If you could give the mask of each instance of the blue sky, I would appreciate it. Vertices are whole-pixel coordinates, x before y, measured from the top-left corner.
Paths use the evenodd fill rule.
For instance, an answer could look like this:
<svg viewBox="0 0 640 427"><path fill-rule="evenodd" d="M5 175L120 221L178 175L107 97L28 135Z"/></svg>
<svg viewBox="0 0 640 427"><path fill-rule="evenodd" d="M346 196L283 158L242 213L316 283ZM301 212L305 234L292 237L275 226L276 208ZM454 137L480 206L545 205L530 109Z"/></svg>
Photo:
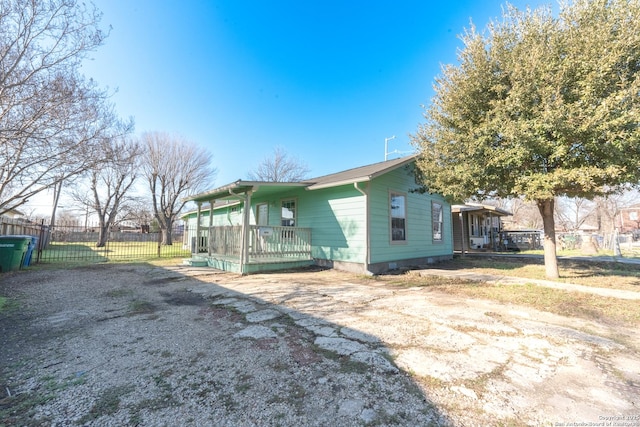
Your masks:
<svg viewBox="0 0 640 427"><path fill-rule="evenodd" d="M120 116L135 118L137 134L147 131L161 131L179 134L211 151L218 174L212 188L243 178L278 145L310 168L310 178L384 160L384 138L397 137L389 143L389 150L410 151L409 134L415 133L423 118L421 105L428 104L433 93L432 84L442 64L456 62L456 51L461 45L458 35L473 22L479 28L484 28L489 20L500 16L503 2L466 0L446 2L414 1L298 1L280 0L264 1L218 0L203 1L133 0L96 0L95 4L103 12L102 27L112 27L110 35L103 46L83 65L83 72L104 87L117 90L112 99ZM548 3L514 1L518 8Z"/></svg>

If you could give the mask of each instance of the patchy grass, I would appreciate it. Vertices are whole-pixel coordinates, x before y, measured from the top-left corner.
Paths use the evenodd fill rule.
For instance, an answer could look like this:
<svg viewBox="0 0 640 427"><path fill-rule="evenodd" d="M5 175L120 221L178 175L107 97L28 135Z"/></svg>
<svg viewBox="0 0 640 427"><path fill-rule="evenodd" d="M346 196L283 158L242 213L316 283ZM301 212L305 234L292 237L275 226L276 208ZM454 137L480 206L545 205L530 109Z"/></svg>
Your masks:
<svg viewBox="0 0 640 427"><path fill-rule="evenodd" d="M15 393L0 400L0 426L23 425L36 425L31 423L24 424L26 420L31 418L36 411L37 407L43 405L57 397L58 393L74 386L85 384L87 378L73 375L59 381L52 375L47 375L36 380L40 386L29 392ZM42 425L45 420L40 419L38 425Z"/></svg>
<svg viewBox="0 0 640 427"><path fill-rule="evenodd" d="M615 298L599 296L587 293L566 291L532 284L514 285L495 285L478 282L466 281L454 278L424 277L409 275L404 281L394 280L395 284L406 286L419 286L447 293L469 297L487 299L506 304L521 305L556 314L615 324L621 324L631 326L640 326L640 302L636 300L623 300Z"/></svg>
<svg viewBox="0 0 640 427"><path fill-rule="evenodd" d="M112 387L103 391L101 395L98 397L90 411L79 420L79 424L83 424L91 422L99 418L104 415L110 415L116 413L120 407L120 400L122 396L125 396L133 391L133 386L115 386L117 387Z"/></svg>
<svg viewBox="0 0 640 427"><path fill-rule="evenodd" d="M105 291L105 296L113 298L129 297L129 296L133 295L133 290L124 288L116 288L118 289L113 289L106 292Z"/></svg>
<svg viewBox="0 0 640 427"><path fill-rule="evenodd" d="M618 263L589 260L582 261L566 260L558 260L560 277L555 281L597 287L640 291L640 265ZM547 280L542 259L495 258L489 257L468 257L456 258L452 261L439 265L435 268L457 269L484 274L490 274L510 276L533 279Z"/></svg>
<svg viewBox="0 0 640 427"><path fill-rule="evenodd" d="M36 271L58 270L62 268L67 269L84 268L99 265L117 264L118 265L143 265L170 266L181 265L184 257L176 258L166 258L148 257L150 258L122 259L100 260L90 259L66 260L42 261L38 263L33 263L23 272Z"/></svg>
<svg viewBox="0 0 640 427"><path fill-rule="evenodd" d="M640 302L600 296L587 293L566 291L530 284L523 285L483 285L455 287L451 286L444 290L448 292L476 298L486 298L508 304L522 305L557 314L613 323L618 323L633 326L640 325Z"/></svg>
<svg viewBox="0 0 640 427"><path fill-rule="evenodd" d="M532 284L514 285L494 285L452 277L429 276L425 277L409 273L400 275L379 276L375 279L398 286L409 287L416 286L467 297L487 299L506 304L520 305L556 314L620 325L640 326L640 300L625 300L586 293L551 288ZM640 266L605 262L582 262L559 260L562 276L558 281L596 287L640 291ZM465 257L437 265L436 268L459 270L481 274L489 274L520 277L526 279L545 279L542 260L477 257Z"/></svg>
<svg viewBox="0 0 640 427"><path fill-rule="evenodd" d="M145 301L138 300L130 301L128 315L149 314L156 312L156 307L152 303Z"/></svg>
<svg viewBox="0 0 640 427"><path fill-rule="evenodd" d="M19 308L19 303L15 300L1 296L0 297L0 314L3 313L12 311L18 308Z"/></svg>
<svg viewBox="0 0 640 427"><path fill-rule="evenodd" d="M105 247L96 247L96 242L50 242L45 250L42 251L39 261L43 263L58 263L62 262L87 260L88 261L99 262L136 259L141 260L180 257L191 257L191 253L189 249L184 249L181 242L177 242L172 245L159 245L157 241L135 242L122 242L108 241Z"/></svg>

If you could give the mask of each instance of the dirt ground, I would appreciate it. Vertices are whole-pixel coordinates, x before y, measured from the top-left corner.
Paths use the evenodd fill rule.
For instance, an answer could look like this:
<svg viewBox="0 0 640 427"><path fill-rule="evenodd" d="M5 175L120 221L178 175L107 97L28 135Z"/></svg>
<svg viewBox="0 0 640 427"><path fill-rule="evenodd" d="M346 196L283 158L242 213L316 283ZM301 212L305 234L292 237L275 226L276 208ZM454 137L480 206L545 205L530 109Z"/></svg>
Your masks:
<svg viewBox="0 0 640 427"><path fill-rule="evenodd" d="M611 425L640 426L640 333L634 329L446 294L423 287L409 287L330 270L304 271L241 277L208 269L178 266L166 268L142 265L99 265L68 270L24 271L0 275L0 294L16 302L10 310L0 315L0 426L72 425L315 426L391 425L414 426L443 425L468 426L507 425ZM637 300L620 300L621 304L639 304Z"/></svg>

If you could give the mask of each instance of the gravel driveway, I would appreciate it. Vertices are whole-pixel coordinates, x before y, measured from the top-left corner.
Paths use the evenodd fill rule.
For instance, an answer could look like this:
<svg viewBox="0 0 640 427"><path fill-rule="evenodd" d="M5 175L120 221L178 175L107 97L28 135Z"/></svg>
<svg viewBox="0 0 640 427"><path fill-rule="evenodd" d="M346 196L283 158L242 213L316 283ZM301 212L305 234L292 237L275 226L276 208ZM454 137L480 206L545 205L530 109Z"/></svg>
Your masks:
<svg viewBox="0 0 640 427"><path fill-rule="evenodd" d="M0 294L18 301L18 307L0 315L0 425L209 426L508 425L546 425L615 421L617 417L630 425L640 426L640 380L639 335L637 331L486 301L472 300L419 288L408 288L334 271L306 271L241 277L208 269L184 267L165 268L142 265L99 265L68 270L25 271L0 275Z"/></svg>

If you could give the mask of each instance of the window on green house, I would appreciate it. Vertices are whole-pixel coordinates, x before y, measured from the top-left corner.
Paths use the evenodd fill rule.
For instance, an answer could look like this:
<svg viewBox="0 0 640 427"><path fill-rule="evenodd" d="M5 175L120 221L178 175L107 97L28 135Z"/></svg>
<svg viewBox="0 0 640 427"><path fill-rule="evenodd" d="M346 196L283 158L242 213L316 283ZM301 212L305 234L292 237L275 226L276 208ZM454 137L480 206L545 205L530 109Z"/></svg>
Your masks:
<svg viewBox="0 0 640 427"><path fill-rule="evenodd" d="M390 212L391 234L391 242L397 242L406 241L406 195L395 193L390 193Z"/></svg>
<svg viewBox="0 0 640 427"><path fill-rule="evenodd" d="M281 205L281 226L296 226L297 213L296 208L296 199L290 199L288 200L282 200Z"/></svg>
<svg viewBox="0 0 640 427"><path fill-rule="evenodd" d="M471 235L474 236L480 236L480 220L478 216L476 215L470 215L471 220L470 221Z"/></svg>
<svg viewBox="0 0 640 427"><path fill-rule="evenodd" d="M433 237L433 241L437 242L441 242L443 239L443 208L442 203L432 202L432 217Z"/></svg>

